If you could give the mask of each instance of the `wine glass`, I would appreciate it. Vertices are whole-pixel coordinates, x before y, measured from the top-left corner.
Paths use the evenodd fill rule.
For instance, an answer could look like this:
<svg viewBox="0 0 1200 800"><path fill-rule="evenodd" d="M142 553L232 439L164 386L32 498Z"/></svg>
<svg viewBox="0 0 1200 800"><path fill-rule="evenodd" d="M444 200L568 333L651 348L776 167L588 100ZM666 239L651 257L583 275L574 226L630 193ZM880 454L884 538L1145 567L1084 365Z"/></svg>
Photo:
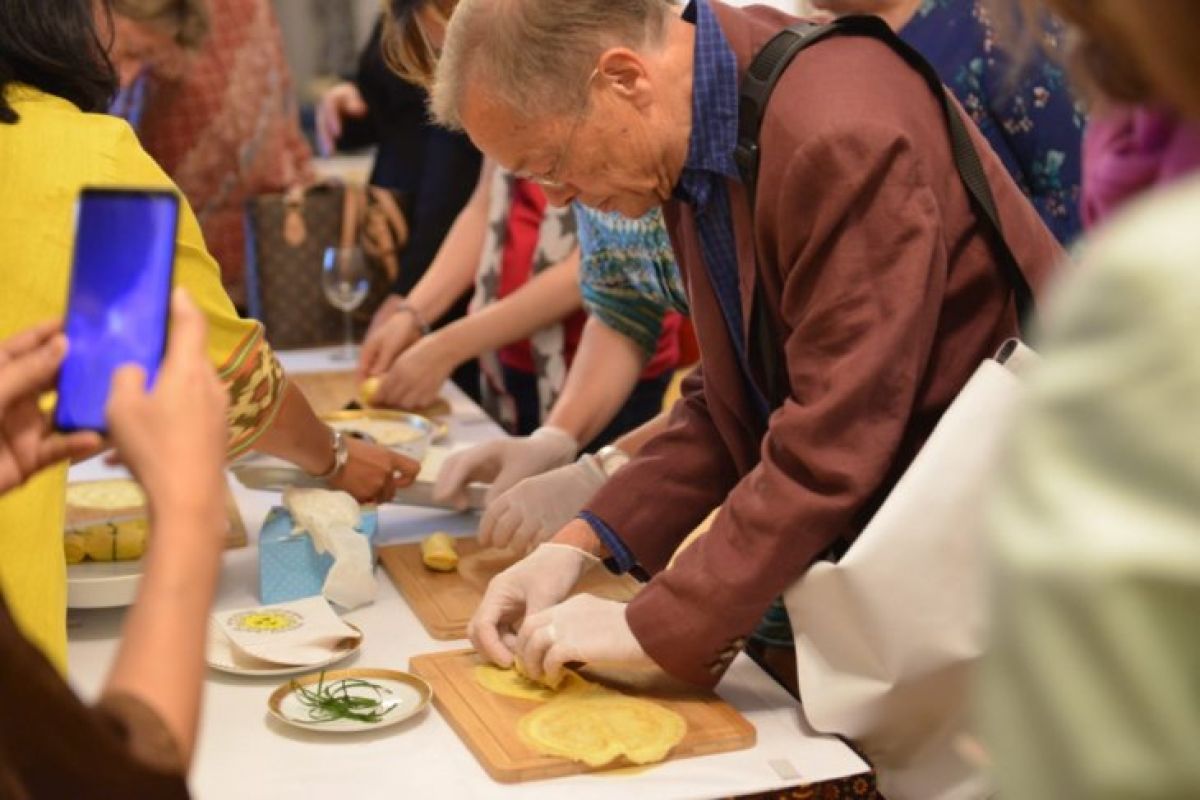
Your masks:
<svg viewBox="0 0 1200 800"><path fill-rule="evenodd" d="M322 288L328 302L343 313L345 334L343 348L333 356L337 361L352 360L356 359L352 323L352 312L363 303L369 293L369 275L362 250L358 247L330 247L325 250L322 271Z"/></svg>

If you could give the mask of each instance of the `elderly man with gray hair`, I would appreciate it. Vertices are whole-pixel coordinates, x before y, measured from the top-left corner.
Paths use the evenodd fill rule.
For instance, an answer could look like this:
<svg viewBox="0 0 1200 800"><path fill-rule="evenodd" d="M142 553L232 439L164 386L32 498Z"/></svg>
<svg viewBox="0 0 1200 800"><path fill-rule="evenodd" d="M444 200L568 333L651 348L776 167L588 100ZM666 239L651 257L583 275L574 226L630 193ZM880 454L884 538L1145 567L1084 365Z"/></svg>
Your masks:
<svg viewBox="0 0 1200 800"><path fill-rule="evenodd" d="M466 131L489 158L542 184L551 202L583 204L636 217L661 203L685 279L703 357L665 429L610 479L576 520L492 582L469 630L476 647L503 666L517 658L535 679L574 661L654 662L679 678L703 686L715 685L773 600L815 561L853 541L978 364L1018 330L1014 299L995 262L989 228L982 225L958 176L940 104L921 77L886 44L864 37L837 37L817 44L794 60L775 89L760 135L761 161L754 204L735 164L739 82L755 52L794 18L763 7L737 9L713 0L692 0L684 9L663 0L461 0L448 31L431 104L440 122ZM971 129L1011 248L1035 290L1060 258L1061 249L978 132ZM583 594L565 599L584 571L602 559L610 569L653 577L628 606ZM775 349L750 346L756 293L779 342ZM711 528L667 566L684 537L719 505ZM782 391L768 392L769 375L782 376Z"/></svg>

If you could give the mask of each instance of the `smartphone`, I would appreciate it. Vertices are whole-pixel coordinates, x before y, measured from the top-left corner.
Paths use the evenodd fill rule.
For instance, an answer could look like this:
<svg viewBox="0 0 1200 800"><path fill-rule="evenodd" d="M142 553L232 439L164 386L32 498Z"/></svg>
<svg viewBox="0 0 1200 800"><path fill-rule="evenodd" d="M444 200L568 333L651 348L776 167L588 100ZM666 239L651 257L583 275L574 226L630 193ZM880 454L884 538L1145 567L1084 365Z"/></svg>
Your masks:
<svg viewBox="0 0 1200 800"><path fill-rule="evenodd" d="M121 365L137 364L146 371L148 385L152 385L165 351L180 202L173 191L117 188L84 188L77 203L71 279L64 330L69 343L68 352L60 371L54 425L61 431L91 430L106 433L105 410L114 374Z"/></svg>

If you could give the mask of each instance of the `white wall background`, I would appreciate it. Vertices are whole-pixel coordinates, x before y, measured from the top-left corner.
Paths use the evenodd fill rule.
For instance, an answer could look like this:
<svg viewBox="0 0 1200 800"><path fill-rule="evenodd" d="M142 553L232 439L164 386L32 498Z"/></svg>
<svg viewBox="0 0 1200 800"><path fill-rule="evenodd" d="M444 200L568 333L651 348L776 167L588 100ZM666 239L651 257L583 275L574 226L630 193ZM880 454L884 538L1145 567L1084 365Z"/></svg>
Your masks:
<svg viewBox="0 0 1200 800"><path fill-rule="evenodd" d="M302 98L308 98L308 92L315 69L315 57L312 46L317 34L309 0L273 0L284 35L288 58L292 68L296 87ZM348 14L352 17L359 41L364 42L380 9L379 0L343 0ZM724 0L733 5L742 6L754 4L766 4L793 14L804 13L809 7L809 0Z"/></svg>
<svg viewBox="0 0 1200 800"><path fill-rule="evenodd" d="M794 14L806 13L810 9L808 0L723 0L731 5L740 6L752 5L757 4L766 5Z"/></svg>

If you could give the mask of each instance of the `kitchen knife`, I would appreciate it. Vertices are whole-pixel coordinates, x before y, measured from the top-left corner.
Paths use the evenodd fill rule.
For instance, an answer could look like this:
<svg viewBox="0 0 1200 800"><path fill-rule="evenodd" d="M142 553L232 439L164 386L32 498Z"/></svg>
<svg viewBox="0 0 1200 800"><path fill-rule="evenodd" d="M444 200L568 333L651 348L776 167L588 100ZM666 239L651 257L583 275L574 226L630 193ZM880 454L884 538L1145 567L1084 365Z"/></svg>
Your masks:
<svg viewBox="0 0 1200 800"><path fill-rule="evenodd" d="M326 482L282 462L278 464L258 463L252 461L231 465L231 471L241 484L247 488L268 491L280 491L289 487L330 489ZM458 511L452 504L436 502L433 497L433 481L418 481L407 487L399 489L390 503ZM467 487L468 510L483 510L485 506L484 499L489 486L485 484L474 483Z"/></svg>

